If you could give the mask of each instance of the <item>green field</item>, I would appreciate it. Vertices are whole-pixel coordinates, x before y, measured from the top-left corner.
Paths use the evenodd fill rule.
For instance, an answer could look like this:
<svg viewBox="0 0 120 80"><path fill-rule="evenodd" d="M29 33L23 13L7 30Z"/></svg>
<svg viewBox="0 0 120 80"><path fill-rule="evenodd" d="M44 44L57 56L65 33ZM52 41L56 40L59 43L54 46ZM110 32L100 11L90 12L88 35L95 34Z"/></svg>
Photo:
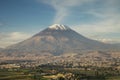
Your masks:
<svg viewBox="0 0 120 80"><path fill-rule="evenodd" d="M69 69L65 69L55 70L58 72L54 73L50 72L53 70L46 68L48 69L42 68L24 68L26 69L22 68L17 68L19 69L0 69L0 80L116 80L120 80L120 75L118 74L114 71L108 71L108 73L105 72L107 71L100 71L102 70L98 71L84 70L82 70ZM49 79L49 76L50 78L53 74L55 76L59 76L57 75L60 74L64 77L62 78L59 78L59 77L55 79ZM72 73L74 76L71 77L71 79L67 79L67 77L66 79L65 76L67 73ZM42 75L42 73L50 73L48 74ZM43 76L47 76L48 78L46 78ZM63 78L65 78L65 79L63 79Z"/></svg>
<svg viewBox="0 0 120 80"><path fill-rule="evenodd" d="M1 69L0 72L0 80L48 80L46 79L45 79L40 76L35 76L36 73L30 69Z"/></svg>

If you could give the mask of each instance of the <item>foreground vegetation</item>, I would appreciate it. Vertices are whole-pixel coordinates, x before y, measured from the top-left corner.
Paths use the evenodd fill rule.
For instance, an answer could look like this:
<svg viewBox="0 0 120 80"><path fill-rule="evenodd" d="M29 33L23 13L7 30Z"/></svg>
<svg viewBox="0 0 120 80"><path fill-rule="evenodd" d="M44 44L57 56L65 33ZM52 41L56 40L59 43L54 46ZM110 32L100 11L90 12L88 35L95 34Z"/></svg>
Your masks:
<svg viewBox="0 0 120 80"><path fill-rule="evenodd" d="M115 69L110 67L107 68L101 67L102 68L94 67L91 69L86 68L88 67L81 68L83 69L79 68L70 68L68 67L66 68L62 66L48 65L43 65L41 66L29 68L16 68L4 69L0 69L0 80L120 80L120 70Z"/></svg>

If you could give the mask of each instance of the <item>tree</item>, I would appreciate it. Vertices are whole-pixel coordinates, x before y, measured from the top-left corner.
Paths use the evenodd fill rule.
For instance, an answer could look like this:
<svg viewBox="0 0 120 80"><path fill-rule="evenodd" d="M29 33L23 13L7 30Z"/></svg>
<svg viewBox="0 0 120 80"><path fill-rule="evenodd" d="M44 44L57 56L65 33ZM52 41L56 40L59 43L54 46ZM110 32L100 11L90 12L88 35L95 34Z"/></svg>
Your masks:
<svg viewBox="0 0 120 80"><path fill-rule="evenodd" d="M58 80L65 80L65 78L61 77L59 77Z"/></svg>

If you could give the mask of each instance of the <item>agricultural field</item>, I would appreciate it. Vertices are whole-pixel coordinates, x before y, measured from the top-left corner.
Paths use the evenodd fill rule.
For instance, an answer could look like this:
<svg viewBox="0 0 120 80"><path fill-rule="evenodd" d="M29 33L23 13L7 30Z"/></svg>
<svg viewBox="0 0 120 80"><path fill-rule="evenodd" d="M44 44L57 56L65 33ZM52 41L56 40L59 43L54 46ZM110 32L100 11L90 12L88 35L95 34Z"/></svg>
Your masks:
<svg viewBox="0 0 120 80"><path fill-rule="evenodd" d="M41 75L37 76L39 75L36 76L36 72L30 69L1 69L0 72L0 80L48 80L43 78L40 76Z"/></svg>
<svg viewBox="0 0 120 80"><path fill-rule="evenodd" d="M98 71L92 70L80 70L77 68L78 69L67 68L69 69L65 68L61 68L59 69L57 68L53 70L54 69L47 67L49 68L44 67L46 68L35 67L37 68L18 68L4 69L0 69L0 80L120 80L120 76L119 71L116 70L112 71L114 70L104 69L105 70L99 69Z"/></svg>

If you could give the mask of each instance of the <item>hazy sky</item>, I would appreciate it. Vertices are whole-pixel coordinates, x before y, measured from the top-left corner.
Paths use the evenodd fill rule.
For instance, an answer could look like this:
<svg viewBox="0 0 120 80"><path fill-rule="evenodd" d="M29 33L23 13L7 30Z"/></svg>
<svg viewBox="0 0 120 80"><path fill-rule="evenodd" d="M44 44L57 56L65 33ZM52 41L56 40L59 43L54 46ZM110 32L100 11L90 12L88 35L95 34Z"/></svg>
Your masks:
<svg viewBox="0 0 120 80"><path fill-rule="evenodd" d="M24 40L37 33L51 25L56 23L59 24L64 24L75 30L81 34L85 36L93 39L98 40L105 42L112 43L116 43L120 42L120 0L0 0L0 47L5 47L9 45L14 44L23 40Z"/></svg>

